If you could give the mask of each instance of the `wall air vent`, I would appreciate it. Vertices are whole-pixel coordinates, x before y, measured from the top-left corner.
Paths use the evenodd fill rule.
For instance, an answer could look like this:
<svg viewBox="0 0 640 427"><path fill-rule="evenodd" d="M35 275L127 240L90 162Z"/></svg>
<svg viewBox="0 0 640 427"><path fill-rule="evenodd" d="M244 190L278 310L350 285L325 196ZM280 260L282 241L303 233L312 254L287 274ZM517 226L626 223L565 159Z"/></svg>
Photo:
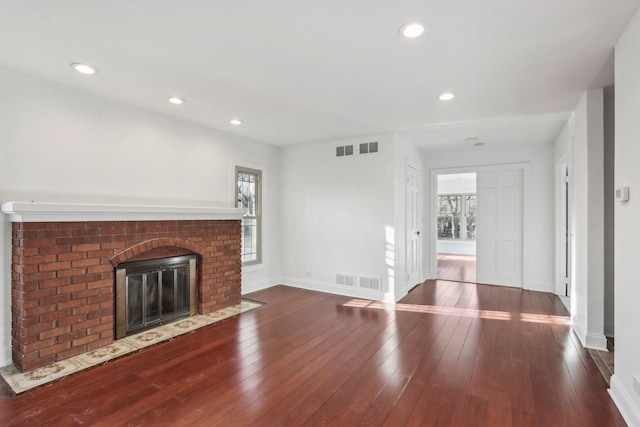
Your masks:
<svg viewBox="0 0 640 427"><path fill-rule="evenodd" d="M359 153L361 154L376 153L378 152L378 143L376 140L375 142L363 143L362 142L359 146Z"/></svg>
<svg viewBox="0 0 640 427"><path fill-rule="evenodd" d="M340 146L336 147L336 157L350 156L353 155L353 145L347 145L345 146Z"/></svg>
<svg viewBox="0 0 640 427"><path fill-rule="evenodd" d="M353 287L355 284L355 275L348 274L344 273L337 273L336 276L336 284Z"/></svg>
<svg viewBox="0 0 640 427"><path fill-rule="evenodd" d="M380 290L380 279L381 278L360 276L359 279L359 287L369 289Z"/></svg>

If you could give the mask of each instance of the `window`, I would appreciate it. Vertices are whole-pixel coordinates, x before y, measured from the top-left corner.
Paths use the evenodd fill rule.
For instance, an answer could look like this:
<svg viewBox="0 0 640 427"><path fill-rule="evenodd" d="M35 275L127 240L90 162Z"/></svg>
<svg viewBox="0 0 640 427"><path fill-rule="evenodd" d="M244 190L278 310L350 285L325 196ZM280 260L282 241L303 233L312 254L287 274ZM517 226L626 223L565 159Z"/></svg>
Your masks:
<svg viewBox="0 0 640 427"><path fill-rule="evenodd" d="M236 181L237 191L236 206L246 210L242 223L242 248L241 253L243 265L257 264L261 262L261 171L237 166L236 169Z"/></svg>
<svg viewBox="0 0 640 427"><path fill-rule="evenodd" d="M476 228L476 194L454 194L450 195L438 195L438 239L458 239L475 240Z"/></svg>

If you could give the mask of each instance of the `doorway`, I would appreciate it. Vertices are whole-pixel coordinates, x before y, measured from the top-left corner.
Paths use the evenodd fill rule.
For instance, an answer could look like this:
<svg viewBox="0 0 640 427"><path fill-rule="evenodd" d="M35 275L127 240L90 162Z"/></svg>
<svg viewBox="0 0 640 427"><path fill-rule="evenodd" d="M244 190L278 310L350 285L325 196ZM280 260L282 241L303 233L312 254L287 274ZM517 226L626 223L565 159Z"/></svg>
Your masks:
<svg viewBox="0 0 640 427"><path fill-rule="evenodd" d="M442 235L448 233L451 239L474 236L475 254L475 277L462 277L462 280L472 280L476 283L490 284L517 287L523 287L524 219L525 215L524 202L525 177L528 173L529 166L526 162L500 165L486 165L464 168L432 170L431 176L432 212L430 245L432 252L430 267L434 277L450 280L461 280L459 275L457 279L450 278L444 269L447 260L442 254L454 252L449 248L438 247L438 241ZM463 211L460 205L458 224L462 221L463 212L468 218L472 212L474 217L467 219L465 227L460 227L460 233L456 234L457 227L455 219L448 222L442 217L447 209L446 202L440 197L447 194L454 195L453 190L446 190L446 184L439 186L439 179L454 181L456 175L475 175L475 196L468 199L470 207L475 205L475 209ZM474 270L472 265L466 265L465 271ZM450 229L446 228L448 223L453 224ZM441 262L437 262L440 253ZM442 187L441 194L438 187Z"/></svg>
<svg viewBox="0 0 640 427"><path fill-rule="evenodd" d="M477 176L475 172L465 173L447 174L437 175L437 201L436 205L437 249L437 279L467 282L476 282L476 203L477 199L476 182Z"/></svg>

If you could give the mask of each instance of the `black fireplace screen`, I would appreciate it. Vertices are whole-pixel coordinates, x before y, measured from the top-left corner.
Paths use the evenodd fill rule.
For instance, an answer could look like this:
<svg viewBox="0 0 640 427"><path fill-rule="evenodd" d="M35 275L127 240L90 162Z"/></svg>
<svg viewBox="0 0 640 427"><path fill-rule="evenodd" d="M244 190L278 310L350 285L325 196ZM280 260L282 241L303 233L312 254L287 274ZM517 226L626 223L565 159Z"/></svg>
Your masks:
<svg viewBox="0 0 640 427"><path fill-rule="evenodd" d="M118 266L116 270L116 339L192 315L196 313L196 255L184 256L125 263Z"/></svg>

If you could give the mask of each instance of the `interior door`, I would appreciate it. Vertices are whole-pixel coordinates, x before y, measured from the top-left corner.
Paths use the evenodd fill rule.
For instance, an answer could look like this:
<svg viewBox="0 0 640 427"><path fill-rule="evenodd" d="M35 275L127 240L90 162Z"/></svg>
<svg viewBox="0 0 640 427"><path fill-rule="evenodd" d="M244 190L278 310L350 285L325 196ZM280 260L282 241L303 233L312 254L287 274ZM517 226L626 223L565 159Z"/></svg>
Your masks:
<svg viewBox="0 0 640 427"><path fill-rule="evenodd" d="M406 180L406 233L407 251L406 256L407 262L407 289L410 289L420 281L420 260L421 254L420 217L419 190L419 170L411 165L407 165Z"/></svg>
<svg viewBox="0 0 640 427"><path fill-rule="evenodd" d="M501 170L480 172L477 176L477 223L476 227L477 263L477 282L482 283L522 287L522 170Z"/></svg>

